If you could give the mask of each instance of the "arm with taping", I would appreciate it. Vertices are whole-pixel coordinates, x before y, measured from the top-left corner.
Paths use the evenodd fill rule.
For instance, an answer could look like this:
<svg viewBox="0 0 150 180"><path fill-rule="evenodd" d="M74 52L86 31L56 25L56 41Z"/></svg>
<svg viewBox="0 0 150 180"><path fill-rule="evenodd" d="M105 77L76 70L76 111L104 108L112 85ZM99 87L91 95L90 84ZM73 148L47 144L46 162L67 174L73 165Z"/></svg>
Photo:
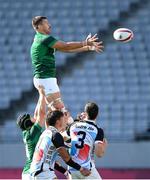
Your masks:
<svg viewBox="0 0 150 180"><path fill-rule="evenodd" d="M52 139L52 141L54 145L57 149L58 152L62 158L66 163L68 165L74 168L75 169L80 171L82 175L87 176L91 173L90 170L83 168L77 163L73 161L65 147L63 138L60 133L56 132L58 133L55 133Z"/></svg>

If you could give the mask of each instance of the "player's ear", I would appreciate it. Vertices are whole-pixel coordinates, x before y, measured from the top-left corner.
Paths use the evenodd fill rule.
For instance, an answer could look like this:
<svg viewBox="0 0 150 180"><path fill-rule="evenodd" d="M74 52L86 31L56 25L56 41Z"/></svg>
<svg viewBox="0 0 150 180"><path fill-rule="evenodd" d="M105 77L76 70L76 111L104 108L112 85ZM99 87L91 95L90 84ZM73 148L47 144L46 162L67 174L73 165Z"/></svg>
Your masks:
<svg viewBox="0 0 150 180"><path fill-rule="evenodd" d="M57 126L60 122L60 120L56 120L55 126Z"/></svg>
<svg viewBox="0 0 150 180"><path fill-rule="evenodd" d="M41 24L35 26L35 30L38 30L40 25Z"/></svg>
<svg viewBox="0 0 150 180"><path fill-rule="evenodd" d="M43 22L42 22L38 24L36 28L39 30L39 29L43 28Z"/></svg>

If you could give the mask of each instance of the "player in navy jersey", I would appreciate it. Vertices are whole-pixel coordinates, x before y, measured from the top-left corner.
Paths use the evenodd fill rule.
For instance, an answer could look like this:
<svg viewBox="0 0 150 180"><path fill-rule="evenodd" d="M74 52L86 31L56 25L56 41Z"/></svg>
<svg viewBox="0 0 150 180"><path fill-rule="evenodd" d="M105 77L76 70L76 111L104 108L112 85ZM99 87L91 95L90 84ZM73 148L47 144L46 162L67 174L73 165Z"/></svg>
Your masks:
<svg viewBox="0 0 150 180"><path fill-rule="evenodd" d="M92 156L93 150L97 157L102 157L104 154L107 145L107 141L104 137L104 133L103 129L98 127L95 122L99 111L98 107L95 103L91 102L85 105L84 120L82 120L82 119L71 124L67 132L71 139L71 143L70 154L73 160L73 161L78 162L81 166L91 170L91 174L89 176L85 177L80 174L77 170L71 167L69 167L70 172L71 170L71 175L72 179L101 179L101 178L98 172L95 167L95 165L93 161Z"/></svg>

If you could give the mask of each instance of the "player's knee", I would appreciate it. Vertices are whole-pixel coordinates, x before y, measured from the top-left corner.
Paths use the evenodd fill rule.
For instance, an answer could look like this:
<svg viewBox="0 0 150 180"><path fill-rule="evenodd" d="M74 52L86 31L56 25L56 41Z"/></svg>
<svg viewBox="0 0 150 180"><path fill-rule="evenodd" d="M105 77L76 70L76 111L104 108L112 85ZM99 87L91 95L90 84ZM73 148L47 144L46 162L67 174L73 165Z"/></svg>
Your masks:
<svg viewBox="0 0 150 180"><path fill-rule="evenodd" d="M55 103L54 106L55 108L61 111L64 111L65 108L64 103L60 101L60 102Z"/></svg>
<svg viewBox="0 0 150 180"><path fill-rule="evenodd" d="M60 102L55 104L54 105L55 109L60 110L62 110L64 108L64 104Z"/></svg>
<svg viewBox="0 0 150 180"><path fill-rule="evenodd" d="M52 105L53 107L54 108L58 110L62 110L61 111L64 109L65 109L64 103L62 102L61 98L56 99L55 102L54 100Z"/></svg>

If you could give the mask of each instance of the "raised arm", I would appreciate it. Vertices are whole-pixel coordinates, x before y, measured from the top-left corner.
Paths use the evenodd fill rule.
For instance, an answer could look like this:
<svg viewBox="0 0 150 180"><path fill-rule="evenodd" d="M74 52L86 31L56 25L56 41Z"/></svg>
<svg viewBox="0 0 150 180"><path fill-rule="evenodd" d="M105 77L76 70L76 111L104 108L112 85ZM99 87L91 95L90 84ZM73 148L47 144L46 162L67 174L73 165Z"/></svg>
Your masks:
<svg viewBox="0 0 150 180"><path fill-rule="evenodd" d="M45 98L45 94L44 90L42 86L39 86L38 93L39 91L39 99L37 105L35 109L34 116L35 122L36 122L41 126L45 125L44 124L44 122L46 114L46 105Z"/></svg>

